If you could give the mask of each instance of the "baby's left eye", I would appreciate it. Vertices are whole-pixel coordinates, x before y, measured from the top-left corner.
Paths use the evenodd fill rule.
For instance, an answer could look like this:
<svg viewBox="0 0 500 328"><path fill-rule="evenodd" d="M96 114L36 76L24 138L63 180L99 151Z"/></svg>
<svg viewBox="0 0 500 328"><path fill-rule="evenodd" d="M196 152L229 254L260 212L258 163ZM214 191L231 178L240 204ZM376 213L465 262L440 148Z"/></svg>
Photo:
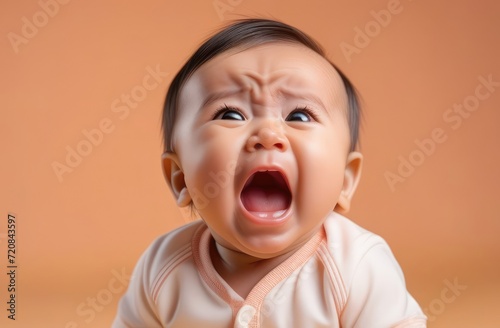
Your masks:
<svg viewBox="0 0 500 328"><path fill-rule="evenodd" d="M287 116L286 121L291 121L308 122L312 121L312 117L311 116L308 112L307 110L299 109L294 111Z"/></svg>

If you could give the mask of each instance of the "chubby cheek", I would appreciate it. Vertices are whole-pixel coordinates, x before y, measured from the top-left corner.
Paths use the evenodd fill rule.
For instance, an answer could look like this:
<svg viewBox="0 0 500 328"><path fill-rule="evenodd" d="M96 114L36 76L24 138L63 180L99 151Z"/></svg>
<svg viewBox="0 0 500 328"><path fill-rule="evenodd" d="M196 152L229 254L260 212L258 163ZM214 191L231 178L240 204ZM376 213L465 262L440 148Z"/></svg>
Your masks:
<svg viewBox="0 0 500 328"><path fill-rule="evenodd" d="M334 209L339 197L343 184L346 155L343 147L339 147L335 142L328 142L329 139L323 137L313 144L302 148L298 162L300 175L298 183L297 196L295 200L296 210L300 217L306 218L312 225L314 218L321 219Z"/></svg>
<svg viewBox="0 0 500 328"><path fill-rule="evenodd" d="M220 213L228 212L234 197L234 172L238 155L238 141L227 135L224 137L219 134L209 132L214 129L209 129L209 131L202 131L197 135L190 139L191 141L185 145L189 152L181 156L181 160L184 170L186 185L196 207L201 212L206 211L213 212L217 211Z"/></svg>

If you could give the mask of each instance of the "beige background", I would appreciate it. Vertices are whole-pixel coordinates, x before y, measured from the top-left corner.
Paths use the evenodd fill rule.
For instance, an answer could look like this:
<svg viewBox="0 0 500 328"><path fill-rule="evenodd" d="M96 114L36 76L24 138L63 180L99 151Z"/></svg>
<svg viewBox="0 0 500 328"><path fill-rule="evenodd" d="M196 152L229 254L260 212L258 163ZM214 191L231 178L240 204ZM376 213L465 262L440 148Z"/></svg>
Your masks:
<svg viewBox="0 0 500 328"><path fill-rule="evenodd" d="M350 218L386 238L404 269L409 290L431 317L430 327L500 327L500 222L499 87L493 87L488 98L474 103L474 93L480 76L500 82L499 1L444 1L404 0L344 1L266 1L262 0L180 1L71 1L54 7L54 0L2 1L0 5L0 98L2 109L0 124L1 173L0 206L0 327L108 327L125 284L114 276L130 273L139 255L155 237L185 223L186 215L175 206L160 170L161 139L159 130L162 105L168 83L188 56L205 37L231 18L261 16L278 18L308 32L324 45L333 61L343 69L363 94L365 115L361 141L366 160L362 180ZM17 321L6 320L7 271L6 230L8 212L17 215ZM67 147L74 150L79 147L89 153L69 172L63 173L60 180L53 170L54 161L66 165ZM140 86L150 67L169 73L158 86L141 94ZM454 105L465 102L473 109L458 127L443 118ZM390 172L396 175L402 158L419 164L391 188L385 177ZM436 128L444 135L427 154L420 158L415 140L429 139ZM133 90L137 101L126 117L111 108ZM90 148L82 131L96 129L107 122L107 133ZM389 8L395 12L382 27L372 13ZM357 42L360 47L348 56L340 48ZM366 27L370 35L363 45L355 36ZM213 4L226 3L225 12L218 13ZM463 287L454 293L447 287L455 282ZM44 13L40 3L49 3L50 16Z"/></svg>

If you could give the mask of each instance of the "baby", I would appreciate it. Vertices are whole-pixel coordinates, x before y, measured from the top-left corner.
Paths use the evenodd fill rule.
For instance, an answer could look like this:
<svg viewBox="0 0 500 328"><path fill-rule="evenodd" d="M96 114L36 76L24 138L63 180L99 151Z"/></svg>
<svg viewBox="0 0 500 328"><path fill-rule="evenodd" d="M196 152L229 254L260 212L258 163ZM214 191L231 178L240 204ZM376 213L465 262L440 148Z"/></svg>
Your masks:
<svg viewBox="0 0 500 328"><path fill-rule="evenodd" d="M406 290L403 274L390 249L383 239L361 228L341 214L348 211L361 174L362 156L357 150L359 110L355 89L342 72L329 62L320 46L303 32L281 22L262 19L248 19L238 21L220 31L200 46L175 77L167 93L163 121L165 151L162 160L165 177L179 206L189 206L202 218L158 238L141 257L134 271L128 290L121 300L113 327L281 327L285 328L338 327L384 328L389 327L426 327L426 318L416 302Z"/></svg>

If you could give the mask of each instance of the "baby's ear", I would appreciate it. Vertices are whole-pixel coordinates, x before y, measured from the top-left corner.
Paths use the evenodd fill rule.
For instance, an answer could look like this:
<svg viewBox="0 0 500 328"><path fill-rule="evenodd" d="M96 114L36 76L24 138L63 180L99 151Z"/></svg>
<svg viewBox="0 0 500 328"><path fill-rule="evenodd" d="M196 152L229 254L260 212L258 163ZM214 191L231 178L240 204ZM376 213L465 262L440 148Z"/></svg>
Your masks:
<svg viewBox="0 0 500 328"><path fill-rule="evenodd" d="M185 183L184 176L177 154L170 152L166 152L162 154L162 165L165 179L175 197L178 206L183 207L188 206L191 202L191 197L188 191Z"/></svg>
<svg viewBox="0 0 500 328"><path fill-rule="evenodd" d="M359 182L361 174L362 168L362 162L363 158L361 153L357 152L350 152L347 158L346 166L344 174L344 180L342 190L335 208L335 211L341 213L346 213L350 210L350 206L352 198L355 192Z"/></svg>

